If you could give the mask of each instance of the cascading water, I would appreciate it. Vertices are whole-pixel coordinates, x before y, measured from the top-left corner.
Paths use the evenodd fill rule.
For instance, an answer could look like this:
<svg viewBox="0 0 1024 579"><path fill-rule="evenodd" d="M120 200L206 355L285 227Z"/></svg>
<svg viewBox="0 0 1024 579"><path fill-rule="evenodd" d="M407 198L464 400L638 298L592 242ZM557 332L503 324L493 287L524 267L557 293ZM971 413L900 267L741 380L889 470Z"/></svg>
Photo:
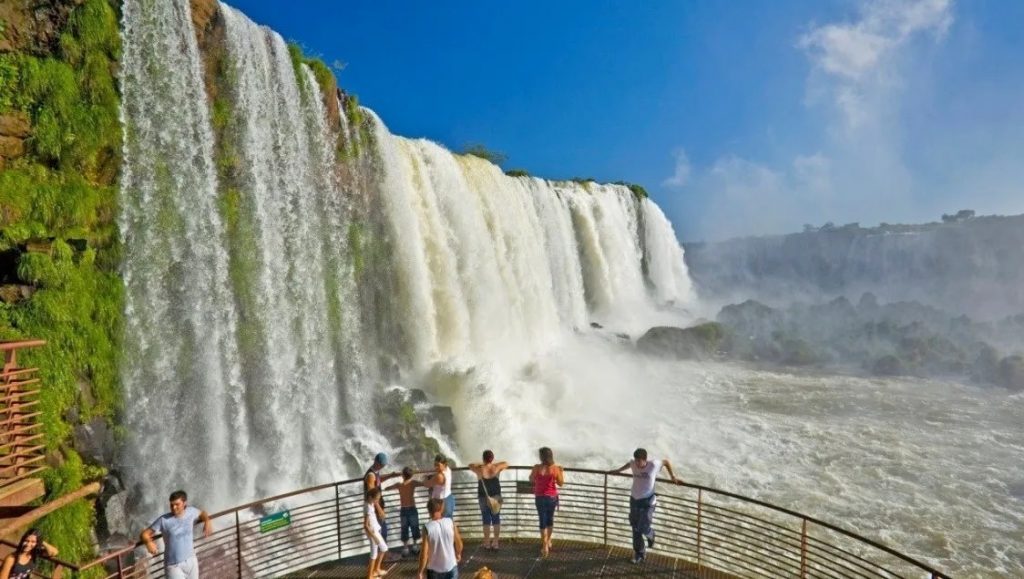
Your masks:
<svg viewBox="0 0 1024 579"><path fill-rule="evenodd" d="M203 487L216 497L230 497L234 478L246 470L248 419L236 345L237 319L229 287L225 229L218 213L213 139L200 66L200 58L186 2L127 0L124 5L124 51L122 65L123 122L125 133L119 224L124 244L125 320L123 380L126 401L127 459L144 496L152 502L165 495L167 486Z"/></svg>
<svg viewBox="0 0 1024 579"><path fill-rule="evenodd" d="M648 259L659 276L650 280L662 302L685 302L690 295L683 263L671 264L670 259L683 256L677 241L664 238L673 232L658 210L643 210L652 215L646 241L641 241L640 204L626 187L506 177L495 165L471 156L457 157L433 143L392 136L377 118L376 138L385 170L384 202L397 239L396 261L405 291L402 301L405 316L414 326L413 370L451 359L527 362L588 322L587 303L593 315L613 325L625 325L643 309L652 309L655 304L644 282L642 245L656 246L659 252ZM675 254L663 247L674 242Z"/></svg>
<svg viewBox="0 0 1024 579"><path fill-rule="evenodd" d="M124 379L130 413L129 470L149 495L163 496L167 485L204 488L204 503L213 508L345 476L369 445L384 444L371 423L374 388L388 380L422 388L455 410L462 445L506 432L517 417L497 406L481 421L468 387L490 391L498 403L529 387L539 396L555 396L565 378L547 355L581 336L593 319L620 329L661 303L685 304L690 294L680 249L662 213L624 187L507 177L497 167L476 157L456 156L432 142L396 137L367 109L331 124L317 80L307 66L294 62L280 36L226 5L219 8L225 38L215 102L209 103L186 1L125 0L124 124L127 136L121 224L127 248L124 269L128 295ZM339 139L375 162L353 165L339 156ZM377 377L382 360L393 360L399 371Z"/></svg>
<svg viewBox="0 0 1024 579"><path fill-rule="evenodd" d="M345 475L346 419L360 404L358 395L348 396L346 386L359 381L358 318L347 254L345 205L337 187L333 163L334 137L314 77L306 67L295 71L282 38L223 6L229 65L235 73L230 93L233 116L224 137L237 154L231 182L218 185L211 125L198 52L186 2L125 2L124 119L126 137L120 226L125 240L126 326L123 379L129 412L128 464L148 497L165 495L165 485L204 488L207 502L215 507Z"/></svg>
<svg viewBox="0 0 1024 579"><path fill-rule="evenodd" d="M570 398L590 391L597 396L600 383L582 378L578 368L559 357L587 342L592 319L619 331L631 331L659 319L681 322L681 308L691 297L680 247L668 222L652 203L638 201L627 187L506 177L496 166L471 156L455 156L433 143L393 136L375 116L375 139L384 170L381 198L395 241L395 266L402 290L395 300L412 351L391 353L404 361L412 381L455 410L458 443L466 449L500 439L505 455L526 461L546 431L526 421L533 419L541 423L559 420L557 413L576 404ZM644 248L657 249L645 257ZM644 277L644 269L658 275Z"/></svg>
<svg viewBox="0 0 1024 579"><path fill-rule="evenodd" d="M682 251L672 226L660 208L648 199L644 199L641 204L644 225L645 265L659 301L667 303L679 300L684 304L692 303L694 299L692 285Z"/></svg>
<svg viewBox="0 0 1024 579"><path fill-rule="evenodd" d="M340 400L341 382L337 372L346 365L337 361L330 330L340 326L339 311L329 306L329 287L337 287L338 260L331 243L342 223L327 152L332 149L319 92L307 68L294 68L286 45L279 35L256 25L235 10L223 6L227 43L227 55L235 80L232 106L235 116L234 130L228 135L238 152L236 179L240 201L239 230L251 231L251 236L232 239L237 260L233 285L239 295L250 291L254 299L244 305L245 354L255 370L247 374L249 404L260 411L252 413L253 453L260 493L281 491L345 472L336 449L343 448L337 427L347 414Z"/></svg>

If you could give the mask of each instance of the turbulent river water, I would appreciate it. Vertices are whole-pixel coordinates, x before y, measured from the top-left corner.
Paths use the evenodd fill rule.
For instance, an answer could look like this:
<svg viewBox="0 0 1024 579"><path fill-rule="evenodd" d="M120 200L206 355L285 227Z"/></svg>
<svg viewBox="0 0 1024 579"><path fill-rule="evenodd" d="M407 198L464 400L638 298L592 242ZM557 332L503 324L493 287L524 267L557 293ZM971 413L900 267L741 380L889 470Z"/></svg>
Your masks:
<svg viewBox="0 0 1024 579"><path fill-rule="evenodd" d="M490 425L489 440L521 440L522 444L509 450L517 460L532 460L533 448L545 444L560 450L562 461L602 468L621 465L635 446L646 446L654 455L672 458L679 474L691 482L731 490L796 510L879 540L957 576L1024 577L1024 397L1000 390L930 380L873 378L757 370L728 364L677 362L644 359L592 336L553 356L562 378L552 394L525 378L517 386L538 391L497 402L509 420ZM462 446L474 449L484 442L465 440ZM491 412L477 406L469 412Z"/></svg>

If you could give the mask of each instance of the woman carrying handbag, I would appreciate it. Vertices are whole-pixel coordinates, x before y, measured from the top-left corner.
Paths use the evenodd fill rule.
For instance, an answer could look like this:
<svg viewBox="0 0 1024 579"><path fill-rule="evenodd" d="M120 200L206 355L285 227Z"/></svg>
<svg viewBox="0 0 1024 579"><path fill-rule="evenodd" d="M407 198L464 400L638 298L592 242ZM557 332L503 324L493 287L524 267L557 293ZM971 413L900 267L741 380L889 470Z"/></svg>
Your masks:
<svg viewBox="0 0 1024 579"><path fill-rule="evenodd" d="M505 461L494 463L494 453L490 450L485 450L482 457L483 463L471 463L468 468L478 476L478 498L483 524L483 548L490 550L498 550L499 546L500 526L500 511L502 503L501 488L499 474L509 466Z"/></svg>

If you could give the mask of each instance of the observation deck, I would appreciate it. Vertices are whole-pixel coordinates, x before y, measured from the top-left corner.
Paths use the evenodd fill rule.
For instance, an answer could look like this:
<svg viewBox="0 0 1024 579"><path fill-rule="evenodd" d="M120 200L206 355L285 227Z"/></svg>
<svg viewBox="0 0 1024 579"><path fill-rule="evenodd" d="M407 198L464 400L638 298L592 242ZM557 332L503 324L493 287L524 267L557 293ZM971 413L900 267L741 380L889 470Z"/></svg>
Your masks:
<svg viewBox="0 0 1024 579"><path fill-rule="evenodd" d="M676 485L659 478L655 545L644 564L631 565L631 530L628 522L630 475L566 467L566 484L560 491L560 507L555 516L554 545L548 558L540 558L534 496L527 480L531 467L515 466L502 474L501 549L497 552L481 549L482 526L478 506L475 475L456 468L452 488L457 500L455 519L467 541L459 576L468 578L485 565L500 578L537 577L663 577L725 579L737 577L860 578L949 578L944 573L880 543L800 513L726 491L693 484ZM195 539L202 577L216 579L365 577L369 546L362 530L363 499L362 479L356 478L301 490L242 505L212 515L216 530L211 537ZM52 577L53 563L64 569L63 577L135 579L164 577L162 554L151 558L135 543L82 566L53 560L40 576ZM399 551L397 493L385 491L392 552ZM387 577L416 577L416 560L412 556L396 563ZM425 509L421 509L421 524L426 520ZM426 502L421 490L417 500Z"/></svg>

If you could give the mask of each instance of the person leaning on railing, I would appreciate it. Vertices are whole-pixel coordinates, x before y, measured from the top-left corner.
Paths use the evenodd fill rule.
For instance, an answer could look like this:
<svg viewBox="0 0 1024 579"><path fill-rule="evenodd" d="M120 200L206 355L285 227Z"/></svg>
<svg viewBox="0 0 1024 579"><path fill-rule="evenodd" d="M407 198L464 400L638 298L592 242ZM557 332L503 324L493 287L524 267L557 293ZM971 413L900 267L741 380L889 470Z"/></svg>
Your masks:
<svg viewBox="0 0 1024 579"><path fill-rule="evenodd" d="M397 490L400 498L400 536L403 546L401 553L403 557L420 552L417 542L421 539L418 512L415 502L415 488L422 486L420 482L412 478L414 473L411 467L405 466L402 471L402 481L385 490Z"/></svg>
<svg viewBox="0 0 1024 579"><path fill-rule="evenodd" d="M30 579L40 557L54 558L59 553L57 549L43 540L39 531L33 528L24 533L20 540L16 551L6 556L0 569L0 579Z"/></svg>
<svg viewBox="0 0 1024 579"><path fill-rule="evenodd" d="M364 474L363 485L363 492L365 493L371 489L375 488L379 488L383 491L381 487L382 483L390 479L401 475L397 473L382 474L381 470L389 464L389 456L384 452L379 452L374 456L374 461ZM380 524L380 534L386 542L388 538L388 526L385 515L385 504L382 493L378 499L378 521Z"/></svg>
<svg viewBox="0 0 1024 579"><path fill-rule="evenodd" d="M553 451L547 447L541 447L539 451L540 464L534 465L529 478L533 486L536 507L538 512L539 523L542 545L541 554L544 558L550 554L555 511L558 506L558 487L564 486L564 473L561 467L554 462Z"/></svg>
<svg viewBox="0 0 1024 579"><path fill-rule="evenodd" d="M445 507L443 516L447 518L453 518L456 506L455 497L452 493L452 472L448 464L448 458L442 454L436 454L434 460L435 473L429 476L422 482L422 486L428 488L430 493L430 497L440 499L443 501Z"/></svg>
<svg viewBox="0 0 1024 579"><path fill-rule="evenodd" d="M483 549L498 550L499 546L500 526L501 522L500 513L502 502L501 486L499 477L501 472L509 466L505 461L495 462L494 453L490 450L485 450L482 455L483 463L472 463L467 466L478 478L478 499L481 512L483 528ZM493 541L490 537L493 528Z"/></svg>
<svg viewBox="0 0 1024 579"><path fill-rule="evenodd" d="M647 451L641 447L634 450L633 459L621 467L608 472L616 474L629 468L632 472L633 480L631 491L629 520L633 535L634 556L631 562L635 564L645 561L646 548L653 547L655 540L653 525L654 514L657 501L654 489L658 474L663 466L668 472L674 484L683 484L674 474L670 461L666 459L649 461Z"/></svg>
<svg viewBox="0 0 1024 579"><path fill-rule="evenodd" d="M204 523L204 536L209 537L213 532L211 520L204 510L187 505L187 494L181 489L170 494L170 511L155 520L150 527L141 532L140 537L148 552L155 556L158 550L153 538L155 534L162 534L165 547L164 559L165 575L168 579L199 579L198 561L194 552L193 528L197 519Z"/></svg>

